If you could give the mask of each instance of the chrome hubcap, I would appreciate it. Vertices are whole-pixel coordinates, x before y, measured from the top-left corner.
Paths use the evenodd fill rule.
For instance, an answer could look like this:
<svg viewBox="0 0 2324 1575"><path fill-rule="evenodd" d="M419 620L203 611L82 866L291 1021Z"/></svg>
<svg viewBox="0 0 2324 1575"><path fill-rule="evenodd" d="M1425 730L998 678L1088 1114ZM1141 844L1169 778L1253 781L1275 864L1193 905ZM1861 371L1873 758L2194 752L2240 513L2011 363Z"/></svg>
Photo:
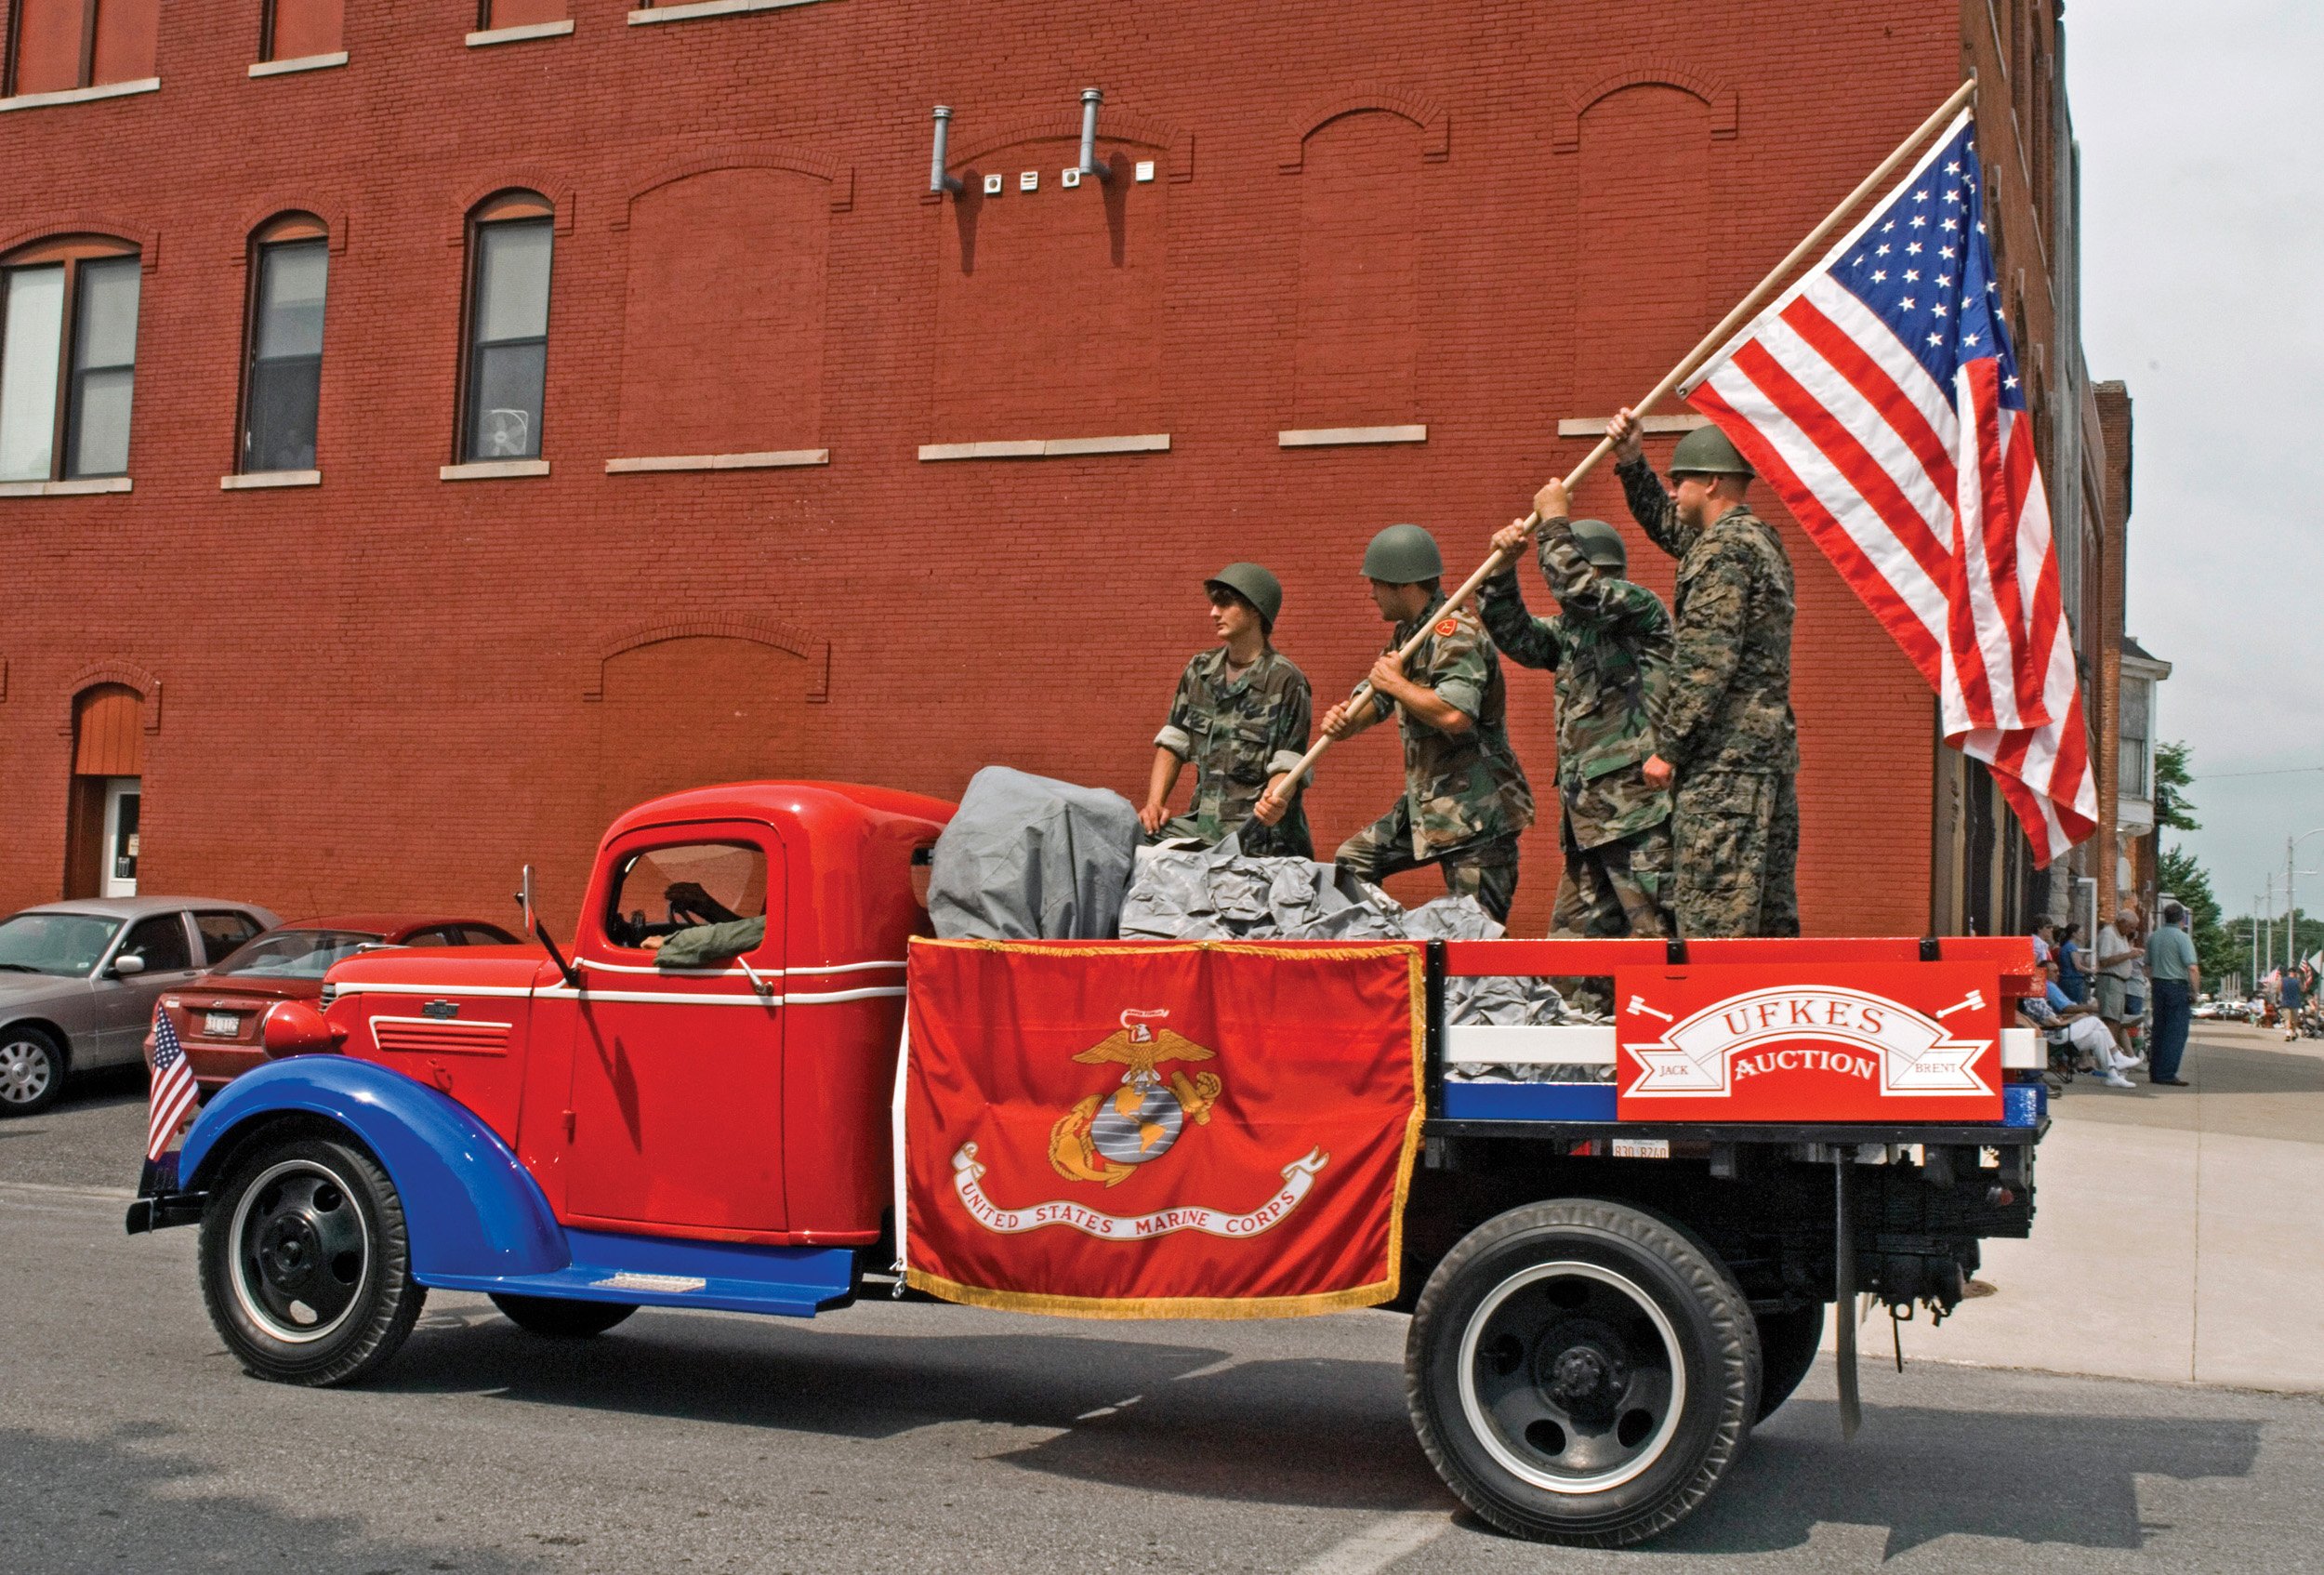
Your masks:
<svg viewBox="0 0 2324 1575"><path fill-rule="evenodd" d="M56 1074L50 1051L45 1043L28 1039L15 1039L0 1045L0 1102L19 1105L31 1104L46 1095Z"/></svg>
<svg viewBox="0 0 2324 1575"><path fill-rule="evenodd" d="M350 1185L322 1163L300 1158L271 1167L244 1193L233 1222L232 1290L244 1313L276 1339L294 1343L310 1343L331 1333L351 1314L366 1286L370 1268L366 1224Z"/></svg>
<svg viewBox="0 0 2324 1575"><path fill-rule="evenodd" d="M1645 1290L1617 1271L1579 1261L1536 1264L1511 1276L1483 1299L1464 1332L1458 1370L1461 1403L1473 1435L1504 1468L1536 1487L1565 1493L1608 1491L1648 1469L1669 1446L1686 1398L1685 1370L1678 1340L1667 1316Z"/></svg>

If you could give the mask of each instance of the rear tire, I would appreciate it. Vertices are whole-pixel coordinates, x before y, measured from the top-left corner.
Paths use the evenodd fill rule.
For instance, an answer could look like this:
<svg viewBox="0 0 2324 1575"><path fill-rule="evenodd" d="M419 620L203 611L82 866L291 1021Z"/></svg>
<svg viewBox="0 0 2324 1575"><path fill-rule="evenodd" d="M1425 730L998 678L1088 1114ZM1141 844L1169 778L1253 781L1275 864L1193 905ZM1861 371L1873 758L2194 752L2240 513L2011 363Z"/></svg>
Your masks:
<svg viewBox="0 0 2324 1575"><path fill-rule="evenodd" d="M55 1104L61 1094L67 1071L66 1053L61 1044L44 1028L17 1026L0 1031L0 1116L27 1116L40 1113Z"/></svg>
<svg viewBox="0 0 2324 1575"><path fill-rule="evenodd" d="M635 1304L495 1293L489 1298L507 1317L530 1333L558 1339L578 1339L595 1336L615 1327L638 1310Z"/></svg>
<svg viewBox="0 0 2324 1575"><path fill-rule="evenodd" d="M1759 1402L1760 1350L1750 1306L1732 1278L1710 1253L1672 1224L1625 1204L1573 1198L1514 1209L1472 1230L1435 1268L1415 1309L1406 1352L1407 1401L1422 1447L1441 1476L1468 1507L1496 1528L1521 1537L1580 1546L1614 1547L1638 1542L1679 1522L1710 1493L1741 1448Z"/></svg>
<svg viewBox="0 0 2324 1575"><path fill-rule="evenodd" d="M199 1249L203 1290L213 1325L247 1372L273 1381L318 1387L357 1383L382 1368L405 1340L425 1301L425 1288L412 1277L404 1214L393 1185L371 1155L345 1141L305 1137L260 1144L241 1157L205 1209Z"/></svg>
<svg viewBox="0 0 2324 1575"><path fill-rule="evenodd" d="M1763 1423L1778 1410L1811 1370L1819 1353L1826 1318L1826 1307L1821 1302L1786 1312L1755 1315L1763 1362L1762 1395L1754 1423Z"/></svg>

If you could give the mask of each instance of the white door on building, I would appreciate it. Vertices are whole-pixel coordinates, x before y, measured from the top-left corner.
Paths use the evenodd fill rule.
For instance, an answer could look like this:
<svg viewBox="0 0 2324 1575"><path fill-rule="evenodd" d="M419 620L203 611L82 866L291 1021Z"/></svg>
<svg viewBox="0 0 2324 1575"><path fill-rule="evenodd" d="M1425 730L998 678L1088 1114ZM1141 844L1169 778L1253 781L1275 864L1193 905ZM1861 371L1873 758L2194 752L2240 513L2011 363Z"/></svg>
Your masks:
<svg viewBox="0 0 2324 1575"><path fill-rule="evenodd" d="M101 894L107 897L125 897L137 894L140 777L113 777L105 782Z"/></svg>

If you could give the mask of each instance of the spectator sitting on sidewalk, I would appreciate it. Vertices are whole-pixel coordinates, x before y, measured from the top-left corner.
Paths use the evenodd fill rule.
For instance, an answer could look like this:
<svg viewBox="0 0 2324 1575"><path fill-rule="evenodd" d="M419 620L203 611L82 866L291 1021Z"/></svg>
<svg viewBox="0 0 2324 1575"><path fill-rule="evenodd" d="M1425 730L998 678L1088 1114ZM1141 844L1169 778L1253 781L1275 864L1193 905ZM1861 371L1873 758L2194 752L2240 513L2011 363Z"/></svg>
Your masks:
<svg viewBox="0 0 2324 1575"><path fill-rule="evenodd" d="M2201 973L2191 936L2186 930L2187 914L2183 906L2172 902L2162 909L2162 921L2147 940L2146 965L2153 995L2155 1020L2149 1083L2156 1086L2185 1087L2187 1082L2178 1076L2191 1022L2193 997L2201 986Z"/></svg>
<svg viewBox="0 0 2324 1575"><path fill-rule="evenodd" d="M2045 965L2045 994L2025 999L2019 1002L2019 1015L2031 1026L2043 1031L2051 1047L2065 1051L2071 1067L2087 1059L2091 1069L2100 1074L2107 1086L2127 1089L2135 1086L2121 1071L2132 1060L2119 1050L2112 1036L2097 1016L2094 1008L2069 1000L2058 981L2058 969L2053 956Z"/></svg>
<svg viewBox="0 0 2324 1575"><path fill-rule="evenodd" d="M2095 995L2099 1016L2112 1031L2119 1048L2128 1054L2133 1051L2132 1027L2138 1017L2127 1010L2134 963L2141 958L2137 909L2126 903L2112 920L2101 925L2095 944Z"/></svg>
<svg viewBox="0 0 2324 1575"><path fill-rule="evenodd" d="M2305 999L2301 974L2297 969L2286 968L2280 973L2278 987L2278 1001L2281 1025L2284 1028L2287 1042L2296 1040L2300 1034L2300 1020Z"/></svg>

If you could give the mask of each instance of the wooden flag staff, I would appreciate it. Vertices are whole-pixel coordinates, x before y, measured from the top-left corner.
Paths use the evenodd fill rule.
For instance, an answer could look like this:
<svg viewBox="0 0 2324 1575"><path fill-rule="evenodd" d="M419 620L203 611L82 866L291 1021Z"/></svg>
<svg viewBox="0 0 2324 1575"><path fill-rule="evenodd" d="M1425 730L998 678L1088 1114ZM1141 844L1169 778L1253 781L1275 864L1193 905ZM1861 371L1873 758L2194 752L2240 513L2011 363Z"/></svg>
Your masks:
<svg viewBox="0 0 2324 1575"><path fill-rule="evenodd" d="M1929 137L1948 122L1976 93L1976 80L1974 73L1866 178L1631 409L1641 416L1672 391L1746 323L1804 259L1816 253L1866 197L1881 186ZM1504 562L1504 554L1497 549L1446 601L1445 609L1455 609L1466 603ZM1283 792L1296 787L1333 742L1328 735L1319 737L1284 778ZM1603 438L1564 480L1569 492L1612 451L1613 440L1608 436ZM1426 623L1395 653L1399 665L1409 660L1434 626ZM1367 701L1374 693L1368 680L1359 684L1349 701L1351 708ZM1525 521L1528 533L1540 523L1538 515L1529 511Z"/></svg>

